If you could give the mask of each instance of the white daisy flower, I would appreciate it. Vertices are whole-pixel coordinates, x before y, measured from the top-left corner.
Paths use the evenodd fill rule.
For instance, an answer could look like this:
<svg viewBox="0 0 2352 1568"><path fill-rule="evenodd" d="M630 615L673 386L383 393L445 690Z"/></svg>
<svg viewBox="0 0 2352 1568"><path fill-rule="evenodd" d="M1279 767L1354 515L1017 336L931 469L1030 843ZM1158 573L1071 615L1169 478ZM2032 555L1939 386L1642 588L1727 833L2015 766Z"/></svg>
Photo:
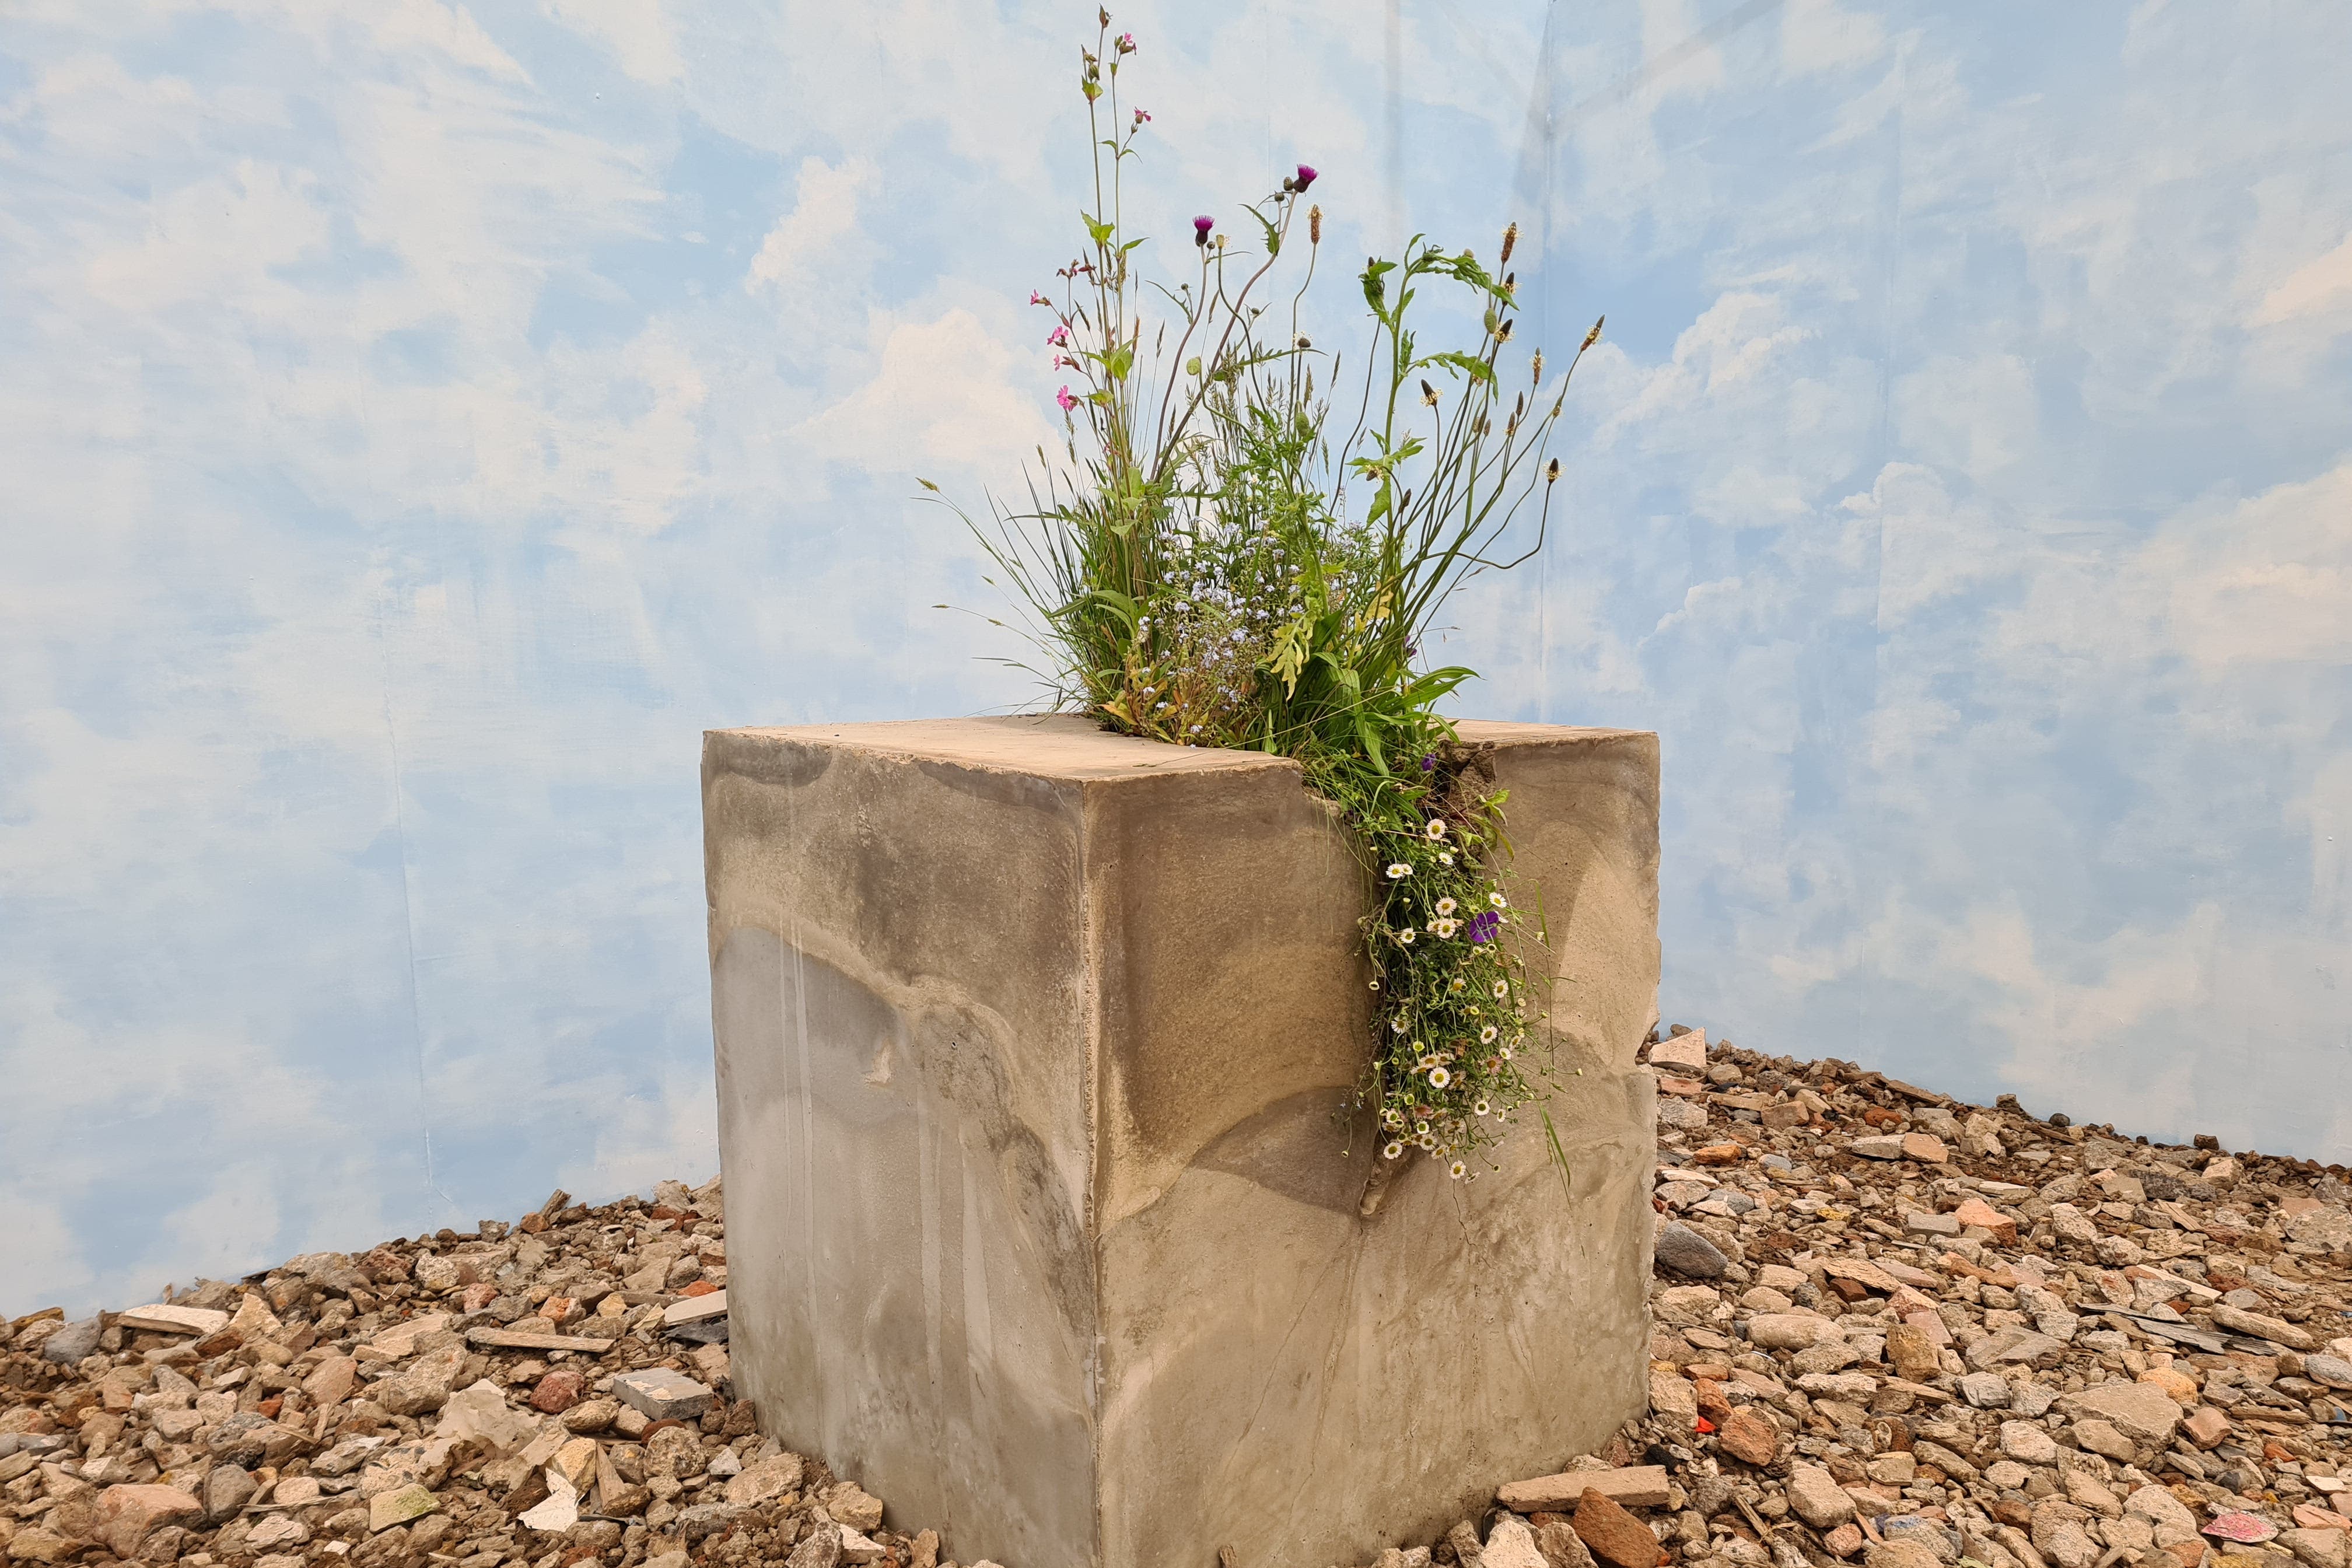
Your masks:
<svg viewBox="0 0 2352 1568"><path fill-rule="evenodd" d="M1449 1169L1449 1174L1454 1179L1460 1180L1466 1173L1466 1164L1464 1161L1457 1159L1451 1163Z"/></svg>
<svg viewBox="0 0 2352 1568"><path fill-rule="evenodd" d="M1443 1089L1450 1084L1452 1077L1448 1069L1442 1066L1433 1066L1427 1069L1428 1081L1433 1089Z"/></svg>
<svg viewBox="0 0 2352 1568"><path fill-rule="evenodd" d="M1481 1029L1480 1038L1481 1044L1490 1044L1496 1038L1499 1032L1496 1026L1489 1025Z"/></svg>
<svg viewBox="0 0 2352 1568"><path fill-rule="evenodd" d="M1480 1117L1486 1117L1490 1111L1490 1103L1486 1098L1481 1098L1474 1102L1473 1108L1475 1114Z"/></svg>
<svg viewBox="0 0 2352 1568"><path fill-rule="evenodd" d="M1412 945L1415 940L1416 934L1414 928L1408 927L1402 929L1397 932L1397 939L1402 945Z"/></svg>
<svg viewBox="0 0 2352 1568"><path fill-rule="evenodd" d="M1391 1141L1383 1148L1383 1158L1392 1161L1401 1157L1403 1152L1404 1146L1402 1141Z"/></svg>
<svg viewBox="0 0 2352 1568"><path fill-rule="evenodd" d="M1437 858L1442 866L1451 868L1454 862L1454 858L1452 850L1445 850L1440 852Z"/></svg>
<svg viewBox="0 0 2352 1568"><path fill-rule="evenodd" d="M1507 900L1504 894L1498 891L1489 891L1488 900L1491 906L1498 910L1507 907Z"/></svg>
<svg viewBox="0 0 2352 1568"><path fill-rule="evenodd" d="M1431 922L1429 930L1436 936L1442 939L1452 939L1458 928L1459 922L1451 919L1441 918Z"/></svg>
<svg viewBox="0 0 2352 1568"><path fill-rule="evenodd" d="M1381 988L1381 983L1379 977L1375 976L1369 981L1369 989L1378 993Z"/></svg>
<svg viewBox="0 0 2352 1568"><path fill-rule="evenodd" d="M1451 981L1449 989L1452 993L1458 994L1465 990L1467 983L1462 978L1457 976Z"/></svg>
<svg viewBox="0 0 2352 1568"><path fill-rule="evenodd" d="M1427 823L1424 830L1426 837L1433 842L1443 840L1446 835L1445 824L1441 819L1432 819Z"/></svg>
<svg viewBox="0 0 2352 1568"><path fill-rule="evenodd" d="M1511 1047L1506 1046L1501 1048L1499 1053L1503 1061L1509 1062L1513 1058L1513 1052Z"/></svg>
<svg viewBox="0 0 2352 1568"><path fill-rule="evenodd" d="M1402 879L1411 874L1412 868L1409 863L1400 862L1390 863L1386 868L1386 876L1392 880Z"/></svg>
<svg viewBox="0 0 2352 1568"><path fill-rule="evenodd" d="M1508 988L1507 980L1497 979L1492 985L1492 994L1497 999L1504 999L1507 994Z"/></svg>
<svg viewBox="0 0 2352 1568"><path fill-rule="evenodd" d="M1426 1139L1430 1132L1430 1124L1425 1121L1420 1121L1415 1123L1416 1139Z"/></svg>
<svg viewBox="0 0 2352 1568"><path fill-rule="evenodd" d="M1402 1034L1405 1032L1407 1025L1405 1020L1401 1016L1391 1020L1391 1026L1393 1033Z"/></svg>
<svg viewBox="0 0 2352 1568"><path fill-rule="evenodd" d="M1456 908L1456 900L1450 897L1443 897L1436 903L1436 912L1441 916L1451 916Z"/></svg>

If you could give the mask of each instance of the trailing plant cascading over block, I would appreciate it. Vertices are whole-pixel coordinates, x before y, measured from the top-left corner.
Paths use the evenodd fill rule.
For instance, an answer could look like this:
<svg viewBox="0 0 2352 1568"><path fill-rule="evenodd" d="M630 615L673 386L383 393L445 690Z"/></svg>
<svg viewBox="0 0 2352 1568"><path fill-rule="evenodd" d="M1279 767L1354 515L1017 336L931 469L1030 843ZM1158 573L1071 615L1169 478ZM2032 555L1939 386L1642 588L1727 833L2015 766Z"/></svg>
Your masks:
<svg viewBox="0 0 2352 1568"><path fill-rule="evenodd" d="M1385 1161L1423 1151L1460 1178L1550 1072L1549 1051L1528 1051L1529 1006L1524 968L1505 927L1530 918L1511 904L1502 793L1435 705L1475 672L1460 666L1416 668L1441 606L1469 576L1519 564L1541 550L1559 462L1545 456L1574 366L1601 331L1597 321L1557 381L1547 383L1541 350L1505 369L1514 334L1516 225L1503 235L1496 270L1415 237L1397 260L1369 259L1360 277L1371 327L1356 415L1340 428L1330 401L1343 365L1300 331L1300 309L1319 258L1324 215L1307 196L1318 171L1302 164L1246 212L1250 232L1238 243L1206 215L1192 219L1195 274L1171 288L1150 284L1169 312L1150 320L1122 199L1125 167L1152 115L1120 100L1119 71L1138 46L1104 14L1079 70L1093 152L1093 193L1082 253L1056 272L1058 299L1031 295L1054 319L1045 336L1067 432L1066 468L1040 456L1025 510L999 506L978 533L1049 662L1039 673L1057 698L1122 733L1184 745L1256 749L1294 758L1353 830L1372 889L1362 922L1378 1018L1360 1100L1373 1105ZM1428 351L1416 339L1413 309L1423 288L1459 289L1481 324L1471 348ZM1274 273L1304 228L1306 263L1286 300L1272 298ZM1499 548L1514 517L1540 492L1534 538L1514 556Z"/></svg>

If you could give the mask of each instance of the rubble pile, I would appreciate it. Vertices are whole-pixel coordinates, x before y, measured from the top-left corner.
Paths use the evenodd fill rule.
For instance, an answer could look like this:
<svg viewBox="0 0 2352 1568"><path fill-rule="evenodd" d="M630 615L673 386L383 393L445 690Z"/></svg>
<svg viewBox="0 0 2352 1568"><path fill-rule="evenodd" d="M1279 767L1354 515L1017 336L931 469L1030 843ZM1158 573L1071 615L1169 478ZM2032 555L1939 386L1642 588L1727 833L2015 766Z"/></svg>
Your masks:
<svg viewBox="0 0 2352 1568"><path fill-rule="evenodd" d="M2221 1151L2210 1137L2176 1148L2024 1111L2010 1096L1988 1110L1842 1062L1766 1058L1680 1029L1648 1052L1660 1093L1650 1412L1603 1454L1501 1488L1483 1534L1467 1520L1433 1547L1384 1553L1380 1568L1451 1562L1478 1568L2352 1568L2352 1193L2343 1167Z"/></svg>
<svg viewBox="0 0 2352 1568"><path fill-rule="evenodd" d="M2142 1141L2002 1103L1981 1110L1843 1062L1769 1058L1679 1030L1649 1048L1660 1094L1650 1409L1598 1456L1562 1456L1557 1474L1495 1478L1494 1504L1434 1541L1386 1550L1384 1568L2352 1568L2352 1190L2341 1167ZM728 1376L723 1196L717 1183L590 1209L560 1194L522 1221L299 1258L236 1285L207 1281L149 1305L71 1322L55 1310L13 1320L0 1339L0 1557L15 1563L175 1562L227 1568L781 1564L947 1568L937 1534L884 1520L884 1501L763 1435ZM1172 1543L1169 1562L1286 1568L1244 1542Z"/></svg>
<svg viewBox="0 0 2352 1568"><path fill-rule="evenodd" d="M760 1434L751 1404L729 1399L722 1194L717 1182L589 1209L559 1194L522 1221L388 1243L362 1255L311 1254L235 1286L212 1281L142 1307L70 1323L56 1310L14 1320L0 1341L0 1559L30 1563L131 1561L253 1568L498 1565L770 1563L941 1568L936 1534L884 1529L880 1500Z"/></svg>

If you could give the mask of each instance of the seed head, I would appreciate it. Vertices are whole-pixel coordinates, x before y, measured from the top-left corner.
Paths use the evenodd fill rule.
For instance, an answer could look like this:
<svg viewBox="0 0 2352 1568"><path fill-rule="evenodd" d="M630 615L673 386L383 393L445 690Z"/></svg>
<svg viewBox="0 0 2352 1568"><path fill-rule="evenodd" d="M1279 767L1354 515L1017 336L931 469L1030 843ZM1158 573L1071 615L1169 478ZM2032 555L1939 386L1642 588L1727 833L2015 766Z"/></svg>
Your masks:
<svg viewBox="0 0 2352 1568"><path fill-rule="evenodd" d="M1532 384L1539 387L1542 377L1543 356L1541 350L1538 349L1533 354L1532 363Z"/></svg>
<svg viewBox="0 0 2352 1568"><path fill-rule="evenodd" d="M1507 265L1513 252L1518 234L1517 225L1514 221L1507 228L1503 237L1498 265Z"/></svg>
<svg viewBox="0 0 2352 1568"><path fill-rule="evenodd" d="M1556 482L1560 471L1559 458L1553 458L1547 466L1546 478L1548 484Z"/></svg>
<svg viewBox="0 0 2352 1568"><path fill-rule="evenodd" d="M1309 217L1309 235L1310 244L1319 244L1322 215L1318 205L1310 205Z"/></svg>
<svg viewBox="0 0 2352 1568"><path fill-rule="evenodd" d="M1605 319L1605 315L1598 319L1583 342L1581 346L1583 350L1588 350L1596 343L1601 335Z"/></svg>

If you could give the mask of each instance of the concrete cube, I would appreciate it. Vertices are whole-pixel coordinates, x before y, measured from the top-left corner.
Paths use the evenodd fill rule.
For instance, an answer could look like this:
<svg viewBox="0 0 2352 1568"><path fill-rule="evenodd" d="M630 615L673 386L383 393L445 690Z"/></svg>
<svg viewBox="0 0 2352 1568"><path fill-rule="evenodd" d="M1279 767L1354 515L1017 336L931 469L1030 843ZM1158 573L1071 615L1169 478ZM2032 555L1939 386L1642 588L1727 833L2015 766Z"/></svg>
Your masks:
<svg viewBox="0 0 2352 1568"><path fill-rule="evenodd" d="M1255 753L1165 747L1057 717L729 731L707 735L702 778L734 1381L771 1434L889 1500L897 1520L941 1530L943 1556L1105 1568L1160 1568L1234 1545L1246 1562L1362 1562L1393 1540L1430 1540L1513 1481L1600 1444L1645 1400L1654 1080L1634 1059L1656 1013L1657 745L1649 733L1465 722L1464 740L1494 744L1522 896L1546 914L1560 1085L1548 1109L1574 1174L1568 1193L1532 1113L1495 1152L1501 1168L1463 1184L1423 1158L1375 1184L1370 1122L1346 1109L1369 1054L1368 969L1357 947L1365 872L1293 763Z"/></svg>

